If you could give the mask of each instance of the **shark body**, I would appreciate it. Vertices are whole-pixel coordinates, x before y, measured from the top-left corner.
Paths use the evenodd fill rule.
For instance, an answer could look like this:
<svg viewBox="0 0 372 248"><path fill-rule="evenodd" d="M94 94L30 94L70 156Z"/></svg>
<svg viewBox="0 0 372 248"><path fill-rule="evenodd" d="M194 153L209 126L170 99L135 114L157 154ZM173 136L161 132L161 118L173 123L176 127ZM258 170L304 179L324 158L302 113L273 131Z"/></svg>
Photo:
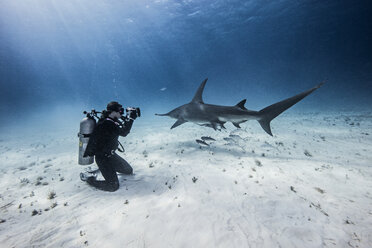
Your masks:
<svg viewBox="0 0 372 248"><path fill-rule="evenodd" d="M177 120L170 129L172 129L187 122L192 122L202 126L210 127L216 130L223 128L226 122L232 122L232 124L238 128L240 128L240 124L249 120L257 120L265 131L272 136L270 124L271 120L273 119L289 108L320 87L324 83L321 83L310 89L294 96L269 106L259 111L249 110L245 108L246 98L234 106L223 106L204 103L202 95L203 95L204 88L208 78L201 83L201 84L191 102L183 105L174 109L168 113L164 114L155 114L159 116L168 116Z"/></svg>

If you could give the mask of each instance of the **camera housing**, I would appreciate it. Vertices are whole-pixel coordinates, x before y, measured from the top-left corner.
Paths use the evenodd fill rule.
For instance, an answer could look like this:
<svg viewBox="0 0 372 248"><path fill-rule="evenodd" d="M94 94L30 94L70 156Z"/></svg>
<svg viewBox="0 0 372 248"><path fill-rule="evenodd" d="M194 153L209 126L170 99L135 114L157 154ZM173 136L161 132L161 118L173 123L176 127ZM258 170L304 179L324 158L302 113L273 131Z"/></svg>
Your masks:
<svg viewBox="0 0 372 248"><path fill-rule="evenodd" d="M127 107L126 110L126 117L130 119L136 119L136 118L141 116L141 112L139 107Z"/></svg>

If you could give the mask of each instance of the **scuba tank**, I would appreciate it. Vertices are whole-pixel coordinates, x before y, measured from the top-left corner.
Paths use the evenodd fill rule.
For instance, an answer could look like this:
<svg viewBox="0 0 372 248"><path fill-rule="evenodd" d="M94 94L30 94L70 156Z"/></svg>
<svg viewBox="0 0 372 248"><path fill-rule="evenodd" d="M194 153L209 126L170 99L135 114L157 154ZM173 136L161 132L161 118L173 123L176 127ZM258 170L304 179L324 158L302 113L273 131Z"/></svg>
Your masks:
<svg viewBox="0 0 372 248"><path fill-rule="evenodd" d="M80 125L80 130L78 134L79 140L79 150L78 163L81 165L88 165L93 163L94 161L94 156L84 156L90 138L93 132L96 125L96 121L93 117L97 117L97 113L94 109L89 113L88 114L85 110L84 113L87 116L81 120Z"/></svg>

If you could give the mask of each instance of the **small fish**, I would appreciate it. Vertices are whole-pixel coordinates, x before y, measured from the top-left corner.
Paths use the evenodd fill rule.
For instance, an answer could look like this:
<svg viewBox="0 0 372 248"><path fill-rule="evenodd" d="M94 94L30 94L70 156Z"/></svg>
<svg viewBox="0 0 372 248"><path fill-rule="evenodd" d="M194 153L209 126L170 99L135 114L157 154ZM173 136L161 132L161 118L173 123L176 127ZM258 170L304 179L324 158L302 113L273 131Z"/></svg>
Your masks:
<svg viewBox="0 0 372 248"><path fill-rule="evenodd" d="M231 142L235 142L235 140L229 137L226 137L222 139L226 140L224 141Z"/></svg>
<svg viewBox="0 0 372 248"><path fill-rule="evenodd" d="M229 137L234 138L241 139L241 137L239 135L231 134L230 133Z"/></svg>
<svg viewBox="0 0 372 248"><path fill-rule="evenodd" d="M160 91L164 91L168 88L164 87L160 89Z"/></svg>
<svg viewBox="0 0 372 248"><path fill-rule="evenodd" d="M203 136L200 138L204 141L208 140L209 141L217 141L215 139L208 136Z"/></svg>
<svg viewBox="0 0 372 248"><path fill-rule="evenodd" d="M196 142L201 145L209 146L210 145L205 142L205 141L197 139L196 138Z"/></svg>

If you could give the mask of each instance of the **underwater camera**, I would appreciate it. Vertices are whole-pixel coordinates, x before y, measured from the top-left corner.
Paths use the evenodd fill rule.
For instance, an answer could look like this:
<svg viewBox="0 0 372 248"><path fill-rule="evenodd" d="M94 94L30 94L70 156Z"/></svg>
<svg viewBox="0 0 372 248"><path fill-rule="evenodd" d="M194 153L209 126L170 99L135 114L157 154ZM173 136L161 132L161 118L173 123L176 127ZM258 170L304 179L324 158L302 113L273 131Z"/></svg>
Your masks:
<svg viewBox="0 0 372 248"><path fill-rule="evenodd" d="M130 119L136 119L136 118L141 116L141 112L139 107L127 107L126 110L126 117Z"/></svg>

